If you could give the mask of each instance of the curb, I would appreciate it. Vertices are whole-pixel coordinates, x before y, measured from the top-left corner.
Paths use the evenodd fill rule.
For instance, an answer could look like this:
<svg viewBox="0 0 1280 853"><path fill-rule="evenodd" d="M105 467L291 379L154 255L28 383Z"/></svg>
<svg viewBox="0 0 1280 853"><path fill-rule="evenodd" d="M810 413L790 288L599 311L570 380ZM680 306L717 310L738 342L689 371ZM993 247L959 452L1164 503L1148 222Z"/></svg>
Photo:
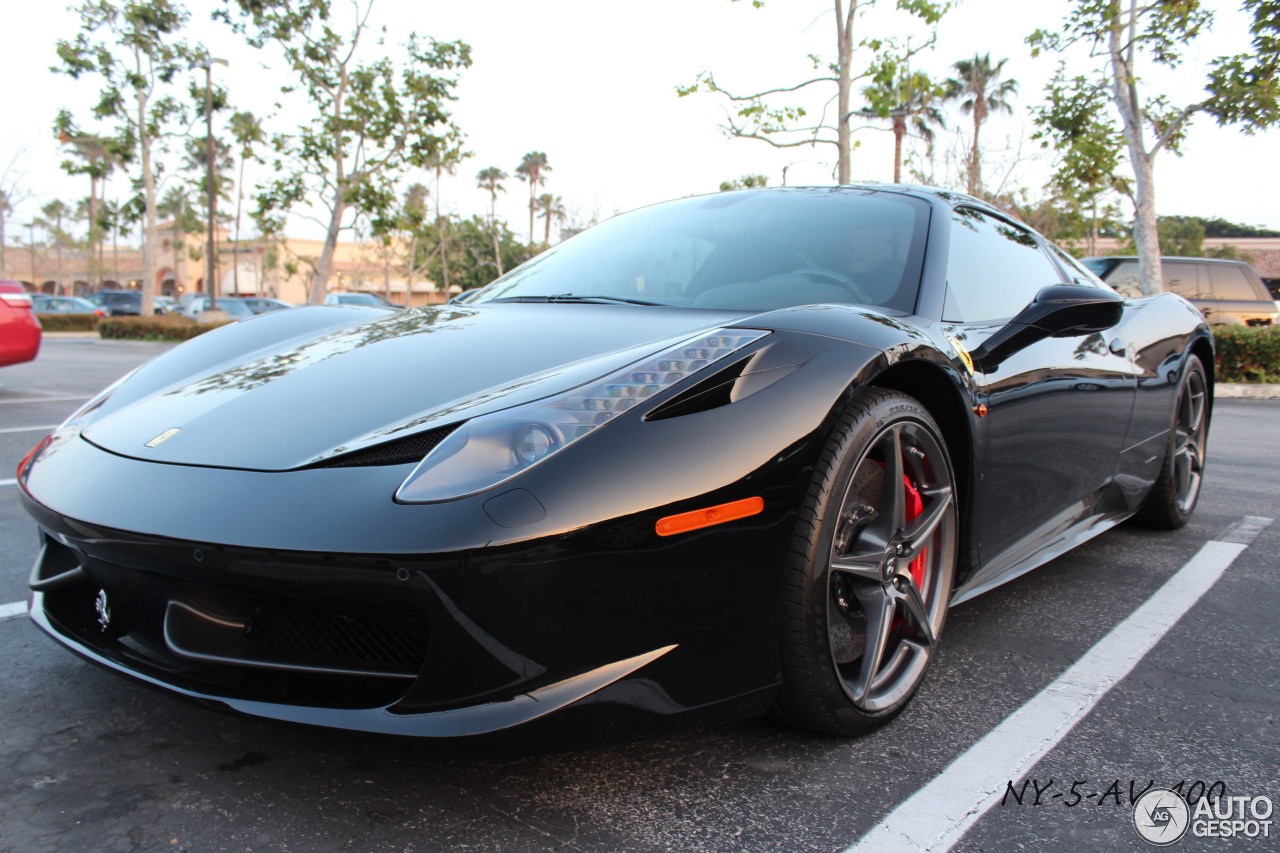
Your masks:
<svg viewBox="0 0 1280 853"><path fill-rule="evenodd" d="M96 331L68 332L57 332L45 331L42 336L47 339L85 339L98 338L100 334Z"/></svg>
<svg viewBox="0 0 1280 853"><path fill-rule="evenodd" d="M1262 399L1275 400L1280 399L1280 383L1276 384L1217 383L1214 388L1214 399Z"/></svg>

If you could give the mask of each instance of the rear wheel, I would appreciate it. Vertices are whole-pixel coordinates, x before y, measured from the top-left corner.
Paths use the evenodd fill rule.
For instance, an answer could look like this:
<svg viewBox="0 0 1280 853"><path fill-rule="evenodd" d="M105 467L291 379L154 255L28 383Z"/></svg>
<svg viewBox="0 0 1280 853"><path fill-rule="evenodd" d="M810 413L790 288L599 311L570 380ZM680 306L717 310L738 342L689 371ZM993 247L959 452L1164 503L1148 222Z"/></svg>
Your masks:
<svg viewBox="0 0 1280 853"><path fill-rule="evenodd" d="M799 519L784 580L781 633L783 685L773 713L786 722L825 733L846 735L864 732L891 719L903 709L922 681L944 623L954 577L958 529L954 479L941 431L919 401L898 392L876 389L864 393L842 417L821 458Z"/></svg>
<svg viewBox="0 0 1280 853"><path fill-rule="evenodd" d="M1156 528L1175 529L1185 525L1194 512L1200 491L1207 456L1206 447L1208 428L1209 388L1204 368L1198 357L1190 355L1184 368L1164 461L1157 479L1137 516L1139 522Z"/></svg>

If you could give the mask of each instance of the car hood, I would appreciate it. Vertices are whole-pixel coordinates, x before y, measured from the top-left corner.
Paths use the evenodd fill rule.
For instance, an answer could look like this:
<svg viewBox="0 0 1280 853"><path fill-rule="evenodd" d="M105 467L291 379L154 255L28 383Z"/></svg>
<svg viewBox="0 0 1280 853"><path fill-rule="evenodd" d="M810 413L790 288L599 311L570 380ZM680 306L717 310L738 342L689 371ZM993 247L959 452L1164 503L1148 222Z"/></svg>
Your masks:
<svg viewBox="0 0 1280 853"><path fill-rule="evenodd" d="M443 425L554 394L607 374L672 343L741 319L743 313L593 304L485 304L473 306L444 306L393 313L360 309L320 308L274 312L207 334L145 365L88 418L83 437L118 455L164 463L266 471L293 469L422 429Z"/></svg>

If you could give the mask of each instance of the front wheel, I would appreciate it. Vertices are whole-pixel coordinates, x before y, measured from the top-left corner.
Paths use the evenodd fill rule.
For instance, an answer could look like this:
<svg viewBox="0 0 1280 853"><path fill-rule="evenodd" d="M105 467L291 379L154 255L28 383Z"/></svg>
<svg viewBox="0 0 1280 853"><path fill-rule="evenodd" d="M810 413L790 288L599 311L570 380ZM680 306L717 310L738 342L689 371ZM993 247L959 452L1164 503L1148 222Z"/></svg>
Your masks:
<svg viewBox="0 0 1280 853"><path fill-rule="evenodd" d="M785 722L824 733L846 735L866 732L899 714L921 684L943 626L954 578L957 550L958 518L954 477L940 429L924 407L912 397L894 391L871 389L860 396L842 416L822 455L800 515L784 577L781 632L782 688L772 713Z"/></svg>
<svg viewBox="0 0 1280 853"><path fill-rule="evenodd" d="M1207 457L1210 393L1204 368L1198 356L1190 355L1184 368L1164 460L1156 481L1136 517L1141 524L1162 529L1176 529L1185 525L1193 514L1198 501Z"/></svg>

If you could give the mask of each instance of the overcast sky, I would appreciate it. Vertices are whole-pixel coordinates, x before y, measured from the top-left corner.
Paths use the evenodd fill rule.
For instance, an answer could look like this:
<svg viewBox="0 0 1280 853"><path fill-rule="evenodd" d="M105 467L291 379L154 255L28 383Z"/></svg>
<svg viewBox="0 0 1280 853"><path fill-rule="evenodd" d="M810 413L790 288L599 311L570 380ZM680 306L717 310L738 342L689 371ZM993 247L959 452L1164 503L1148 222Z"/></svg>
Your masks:
<svg viewBox="0 0 1280 853"><path fill-rule="evenodd" d="M787 166L789 184L829 184L833 181L834 147L774 149L758 141L726 139L720 129L723 107L709 94L678 98L674 89L710 69L725 87L744 90L791 84L814 76L808 55L834 56L833 5L825 0L770 0L762 10L727 0L649 0L637 4L592 0L486 0L376 0L372 23L387 27L388 50L411 31L445 40L461 39L472 45L474 66L463 73L453 113L473 155L439 190L445 208L465 215L487 212L488 196L475 186L474 173L493 164L513 173L525 151L545 151L553 168L545 191L560 195L578 223L665 199L716 190L721 181L761 172L776 186ZM97 85L52 74L56 39L74 35L77 18L55 2L28 4L22 17L11 16L0 64L5 121L0 128L0 169L14 157L26 200L11 219L10 237L55 196L70 201L85 195L84 180L67 177L58 167L64 156L49 130L58 108L68 106L86 128ZM1038 197L1052 158L1032 141L1027 109L1038 102L1058 59L1048 56L1032 59L1023 39L1034 28L1059 26L1066 0L962 0L940 25L936 49L917 58L916 66L943 77L953 61L989 51L1021 85L1013 116L994 118L982 129L989 160L983 171L987 183L1027 187ZM1180 159L1162 152L1156 166L1159 213L1213 216L1280 229L1279 130L1250 137L1200 116L1195 120ZM284 131L302 115L294 105L275 110L284 76L272 50L252 51L208 16L216 2L192 2L191 36L231 63L214 71L230 88L234 106L266 117L269 130ZM1199 98L1204 66L1215 54L1248 50L1246 20L1234 2L1220 3L1216 29L1189 50L1185 66L1150 82L1181 103ZM892 180L892 137L886 130L857 130L852 169L855 180ZM862 34L924 40L925 31L901 13L875 13L862 23ZM527 186L512 178L498 208L518 236L527 238ZM941 141L933 172L941 182L949 174L944 152L958 141L953 135ZM318 236L316 226L297 218L288 229L295 236ZM126 184L117 178L107 197L125 196ZM1087 71L1088 57L1076 56L1071 68ZM348 15L348 3L334 0L335 15ZM967 118L953 114L955 125L968 129ZM379 50L371 39L367 56Z"/></svg>

